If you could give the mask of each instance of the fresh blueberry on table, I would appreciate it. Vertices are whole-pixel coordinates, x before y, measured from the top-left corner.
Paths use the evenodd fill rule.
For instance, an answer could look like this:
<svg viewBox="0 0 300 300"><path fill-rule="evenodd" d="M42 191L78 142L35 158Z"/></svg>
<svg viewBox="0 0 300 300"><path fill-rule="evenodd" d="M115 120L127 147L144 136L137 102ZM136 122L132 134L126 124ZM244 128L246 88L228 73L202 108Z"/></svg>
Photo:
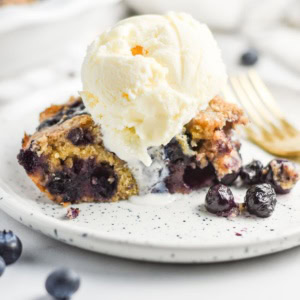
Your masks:
<svg viewBox="0 0 300 300"><path fill-rule="evenodd" d="M289 193L296 184L300 178L298 169L294 163L288 160L284 159L273 159L262 171L262 181L271 184L275 190L279 194L284 194Z"/></svg>
<svg viewBox="0 0 300 300"><path fill-rule="evenodd" d="M246 165L242 167L241 171L240 172L240 176L244 184L249 185L257 184L260 183L263 166L261 162L257 160L253 160L253 161Z"/></svg>
<svg viewBox="0 0 300 300"><path fill-rule="evenodd" d="M205 200L205 206L207 210L208 211L215 214L221 215L228 212L237 206L234 200L234 197L230 188L222 184L217 184L213 186L208 190Z"/></svg>
<svg viewBox="0 0 300 300"><path fill-rule="evenodd" d="M50 274L47 279L46 282L45 286L48 293L55 298L59 300L63 300L68 299L79 289L80 283L80 279L78 275L73 271L69 269L58 269Z"/></svg>
<svg viewBox="0 0 300 300"><path fill-rule="evenodd" d="M0 231L0 255L4 260L6 264L7 265L8 265L12 264L18 260L21 255L22 251L22 244L20 240L12 231L8 231L4 230L5 231Z"/></svg>
<svg viewBox="0 0 300 300"><path fill-rule="evenodd" d="M6 264L3 258L0 256L0 277L1 277L5 270L6 266Z"/></svg>
<svg viewBox="0 0 300 300"><path fill-rule="evenodd" d="M250 49L243 54L242 55L240 61L242 65L251 66L249 65L254 65L258 60L258 54L257 50L253 49Z"/></svg>
<svg viewBox="0 0 300 300"><path fill-rule="evenodd" d="M250 214L253 214L259 217L264 218L271 216L275 208L277 201L276 194L273 188L270 184L260 184L251 186L247 191L245 198L245 204L246 208Z"/></svg>

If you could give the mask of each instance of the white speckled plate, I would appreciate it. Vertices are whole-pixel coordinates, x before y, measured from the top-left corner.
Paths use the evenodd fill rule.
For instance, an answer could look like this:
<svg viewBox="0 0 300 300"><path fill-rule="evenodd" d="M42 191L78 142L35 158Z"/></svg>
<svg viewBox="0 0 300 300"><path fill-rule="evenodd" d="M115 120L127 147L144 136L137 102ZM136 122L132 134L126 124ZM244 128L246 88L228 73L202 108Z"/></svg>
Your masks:
<svg viewBox="0 0 300 300"><path fill-rule="evenodd" d="M278 197L278 203L274 214L268 219L241 216L230 220L207 213L203 208L205 191L187 200L184 196L173 203L165 206L139 206L126 201L115 203L75 205L82 211L77 219L69 220L65 218L67 209L49 201L36 189L17 162L16 158L24 130L32 132L37 124L38 113L44 107L50 103L49 99L66 99L69 90L59 90L44 91L20 102L6 107L0 112L1 127L0 136L1 145L0 150L0 206L5 212L29 227L68 244L98 252L127 258L163 262L187 263L227 261L252 257L279 251L300 245L300 184L288 195ZM266 163L271 157L248 142L244 142L242 153L246 162L255 157ZM287 97L287 90L284 95L289 99L285 103L285 109L296 104L291 99L297 96L290 91ZM238 201L242 201L246 190L234 188L233 192ZM299 109L295 105L289 116L297 118L296 114Z"/></svg>

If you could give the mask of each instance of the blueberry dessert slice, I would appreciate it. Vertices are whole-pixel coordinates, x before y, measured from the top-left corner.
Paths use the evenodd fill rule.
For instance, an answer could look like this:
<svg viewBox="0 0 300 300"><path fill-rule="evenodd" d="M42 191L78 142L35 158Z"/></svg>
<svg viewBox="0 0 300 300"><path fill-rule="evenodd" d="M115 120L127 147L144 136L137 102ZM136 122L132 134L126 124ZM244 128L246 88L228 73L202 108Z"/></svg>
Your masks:
<svg viewBox="0 0 300 300"><path fill-rule="evenodd" d="M239 125L245 125L248 119L244 116L243 111L233 104L227 103L219 97L216 97L209 102L207 109L199 112L198 115L187 124L182 135L175 137L165 148L170 174L166 179L166 183L170 193L186 193L220 182L227 185L232 184L237 177L242 166L242 159L239 152L240 148L240 142L236 139L234 129Z"/></svg>
<svg viewBox="0 0 300 300"><path fill-rule="evenodd" d="M273 159L262 171L262 181L271 184L275 190L279 194L285 194L290 192L295 185L299 179L299 172L295 164L288 160L284 159Z"/></svg>
<svg viewBox="0 0 300 300"><path fill-rule="evenodd" d="M86 111L81 98L71 98L65 105L53 105L40 114L40 125L32 136L25 135L21 151L18 156L19 163L23 166L29 176L41 191L45 193L52 200L59 203L102 202L111 202L126 199L138 193L136 181L124 161L120 160L115 154L108 151L103 144L100 127L95 124L91 117Z"/></svg>
<svg viewBox="0 0 300 300"><path fill-rule="evenodd" d="M59 203L102 202L112 202L120 200L125 200L134 195L143 195L149 193L188 193L217 183L232 184L237 177L242 166L242 160L239 153L240 143L235 137L234 131L236 126L246 124L247 120L241 109L233 104L227 103L218 96L209 102L207 109L201 111L185 126L180 134L176 136L165 146L153 147L147 149L152 159L152 164L148 167L139 162L134 165L128 164L106 148L102 139L101 129L86 111L81 98L71 98L65 105L53 105L40 114L40 124L34 134L30 136L25 134L18 158L19 162L36 185L43 192L52 200Z"/></svg>
<svg viewBox="0 0 300 300"><path fill-rule="evenodd" d="M245 198L245 206L249 213L253 214L259 217L264 218L271 216L275 208L277 201L276 194L273 188L270 184L257 184L259 185L254 185L250 187L247 191Z"/></svg>

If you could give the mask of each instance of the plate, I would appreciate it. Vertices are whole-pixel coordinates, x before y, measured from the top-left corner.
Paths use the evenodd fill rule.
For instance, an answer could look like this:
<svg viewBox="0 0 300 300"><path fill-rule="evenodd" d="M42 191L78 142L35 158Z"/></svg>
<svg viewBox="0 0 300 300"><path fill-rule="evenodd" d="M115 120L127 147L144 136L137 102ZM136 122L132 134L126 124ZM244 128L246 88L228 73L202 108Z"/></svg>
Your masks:
<svg viewBox="0 0 300 300"><path fill-rule="evenodd" d="M184 195L171 204L163 206L138 205L125 201L114 203L82 204L72 206L80 208L80 216L73 220L66 219L66 209L53 203L44 197L36 188L25 174L24 170L17 163L16 158L24 131L32 132L37 125L38 113L55 99L64 101L69 94L70 90L58 89L51 89L42 91L18 102L5 107L0 113L1 127L0 138L1 142L0 155L0 208L18 221L33 229L53 238L68 244L97 252L126 258L159 262L186 263L201 263L237 260L280 251L300 245L300 184L290 194L278 197L278 203L274 213L270 218L265 219L241 216L231 219L214 216L203 209L203 205L206 189L186 199ZM267 163L272 157L248 142L243 141L242 154L246 163L255 157ZM246 190L235 187L233 192L237 201L242 203ZM299 95L283 93L286 95L285 110L295 104L291 99ZM289 116L296 116L297 109L294 107Z"/></svg>

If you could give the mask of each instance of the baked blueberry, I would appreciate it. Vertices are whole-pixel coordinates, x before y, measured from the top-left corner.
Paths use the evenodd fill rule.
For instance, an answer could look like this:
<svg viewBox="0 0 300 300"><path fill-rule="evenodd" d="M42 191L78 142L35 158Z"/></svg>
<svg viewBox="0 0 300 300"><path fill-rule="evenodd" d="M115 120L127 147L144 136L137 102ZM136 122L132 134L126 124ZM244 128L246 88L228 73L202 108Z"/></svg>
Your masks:
<svg viewBox="0 0 300 300"><path fill-rule="evenodd" d="M55 195L59 194L63 194L68 186L71 180L70 176L64 172L60 172L60 171L53 174L52 175L49 180L46 186L50 193Z"/></svg>
<svg viewBox="0 0 300 300"><path fill-rule="evenodd" d="M277 200L275 191L274 191L273 187L269 184L257 184L259 185L254 185L250 187L247 191L245 198L245 206L249 213L253 214L259 217L265 218L271 216L275 208Z"/></svg>
<svg viewBox="0 0 300 300"><path fill-rule="evenodd" d="M29 174L35 171L35 170L39 165L39 158L37 154L29 149L25 150L22 149L18 155L17 157L20 164L23 166L27 173L29 173Z"/></svg>
<svg viewBox="0 0 300 300"><path fill-rule="evenodd" d="M246 66L254 65L258 60L258 51L252 48L243 54L242 55L240 61L242 65L248 65Z"/></svg>
<svg viewBox="0 0 300 300"><path fill-rule="evenodd" d="M227 174L222 178L220 182L225 185L232 185L238 177L239 176L239 172L233 172L235 171L231 172L233 173Z"/></svg>
<svg viewBox="0 0 300 300"><path fill-rule="evenodd" d="M279 194L285 194L290 192L295 185L299 179L299 172L295 164L288 160L284 159L273 159L262 171L262 181L271 184L275 190Z"/></svg>
<svg viewBox="0 0 300 300"><path fill-rule="evenodd" d="M263 166L261 162L257 160L253 160L253 161L246 165L242 167L241 171L240 172L240 176L244 184L249 185L257 184L260 183Z"/></svg>
<svg viewBox="0 0 300 300"><path fill-rule="evenodd" d="M90 184L95 195L99 195L104 198L108 198L113 196L117 190L118 180L117 176L114 171L113 167L112 167L105 163L103 163L94 168L94 169L91 175Z"/></svg>
<svg viewBox="0 0 300 300"><path fill-rule="evenodd" d="M18 260L21 255L22 251L22 244L20 240L12 231L8 231L4 230L5 231L0 231L0 255L4 260L6 264L7 265L8 265L12 264Z"/></svg>
<svg viewBox="0 0 300 300"><path fill-rule="evenodd" d="M93 141L93 137L89 131L80 127L76 128L74 128L68 132L67 139L71 141L73 145L77 146L82 145L87 145L92 143Z"/></svg>
<svg viewBox="0 0 300 300"><path fill-rule="evenodd" d="M47 291L50 295L59 300L68 299L79 289L80 283L80 279L78 275L73 271L69 269L58 269L50 274L47 279L45 285Z"/></svg>
<svg viewBox="0 0 300 300"><path fill-rule="evenodd" d="M234 197L229 187L226 186L222 184L217 184L213 186L208 190L205 200L205 206L208 211L212 213L222 215L222 213L224 213L228 212L237 206L234 200Z"/></svg>
<svg viewBox="0 0 300 300"><path fill-rule="evenodd" d="M0 256L0 278L2 276L5 270L6 266L6 264L3 258Z"/></svg>

